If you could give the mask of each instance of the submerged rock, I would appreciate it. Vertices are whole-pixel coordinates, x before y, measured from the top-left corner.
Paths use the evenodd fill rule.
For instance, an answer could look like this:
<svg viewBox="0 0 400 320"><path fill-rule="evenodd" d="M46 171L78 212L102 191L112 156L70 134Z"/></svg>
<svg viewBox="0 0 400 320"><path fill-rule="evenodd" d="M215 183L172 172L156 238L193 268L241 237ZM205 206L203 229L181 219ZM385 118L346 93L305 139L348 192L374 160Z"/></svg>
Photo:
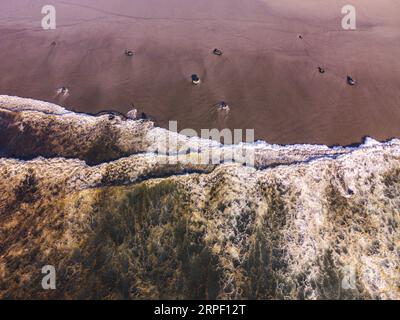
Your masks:
<svg viewBox="0 0 400 320"><path fill-rule="evenodd" d="M127 117L127 118L133 120L137 120L138 116L137 117L138 112L137 109L133 109L129 111L128 110Z"/></svg>

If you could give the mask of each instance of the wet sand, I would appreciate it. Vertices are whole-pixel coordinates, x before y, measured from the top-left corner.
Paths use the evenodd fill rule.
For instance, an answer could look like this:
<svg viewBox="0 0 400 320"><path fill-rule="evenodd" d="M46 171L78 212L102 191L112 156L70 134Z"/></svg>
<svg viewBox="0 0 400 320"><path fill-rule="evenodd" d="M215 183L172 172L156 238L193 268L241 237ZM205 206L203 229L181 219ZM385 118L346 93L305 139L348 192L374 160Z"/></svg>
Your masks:
<svg viewBox="0 0 400 320"><path fill-rule="evenodd" d="M41 8L48 2L33 0L2 0L0 4L0 94L14 95L54 102L74 110L93 113L110 108L124 113L135 107L153 117L160 126L168 127L168 120L177 120L180 128L232 128L255 129L256 138L279 144L314 143L331 145L357 143L367 135L379 140L400 136L400 4L395 0L372 1L356 0L351 2L358 10L357 32L341 30L341 8L348 2L337 0L322 1L268 0L170 0L101 1L90 0L52 1L57 10L57 30L45 31L41 29ZM214 105L223 99L231 106L229 114L219 112ZM194 73L201 77L202 83L196 87L190 83L190 76ZM345 83L348 74L358 80L357 85L352 87ZM66 86L70 90L67 96L57 93L57 87ZM224 53L221 57L212 54L213 48L221 48ZM132 58L124 55L125 49L133 50L135 54ZM319 74L318 65L325 67L325 74ZM299 39L297 34L303 34L304 40Z"/></svg>

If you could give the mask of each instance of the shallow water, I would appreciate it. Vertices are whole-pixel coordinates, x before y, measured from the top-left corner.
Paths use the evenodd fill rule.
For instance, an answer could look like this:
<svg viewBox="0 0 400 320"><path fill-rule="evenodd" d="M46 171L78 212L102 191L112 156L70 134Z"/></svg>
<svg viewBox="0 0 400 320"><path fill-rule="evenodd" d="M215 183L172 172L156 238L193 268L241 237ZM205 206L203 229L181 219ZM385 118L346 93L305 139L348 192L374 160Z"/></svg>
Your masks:
<svg viewBox="0 0 400 320"><path fill-rule="evenodd" d="M45 31L41 29L41 9L45 1L23 0L3 0L0 4L0 94L16 95L54 102L78 111L93 112L111 108L125 113L134 106L154 118L160 126L167 127L170 120L177 120L180 128L232 128L255 129L256 138L279 144L307 143L336 144L347 144L360 141L366 135L382 140L400 135L400 63L397 59L400 55L400 5L394 0L366 3L360 0L352 1L358 11L358 31L342 31L341 26L341 1L306 1L238 0L174 0L96 1L92 0L52 1L57 10L57 30ZM220 113L215 106L221 99L230 105L230 113ZM352 88L346 84L346 75L351 75L359 82ZM199 75L202 81L197 87L192 84L190 77L194 73ZM220 57L212 54L213 48L221 48L224 54ZM125 48L135 52L132 58L124 55ZM68 94L57 91L62 85L69 89ZM326 69L325 75L318 72L319 64Z"/></svg>

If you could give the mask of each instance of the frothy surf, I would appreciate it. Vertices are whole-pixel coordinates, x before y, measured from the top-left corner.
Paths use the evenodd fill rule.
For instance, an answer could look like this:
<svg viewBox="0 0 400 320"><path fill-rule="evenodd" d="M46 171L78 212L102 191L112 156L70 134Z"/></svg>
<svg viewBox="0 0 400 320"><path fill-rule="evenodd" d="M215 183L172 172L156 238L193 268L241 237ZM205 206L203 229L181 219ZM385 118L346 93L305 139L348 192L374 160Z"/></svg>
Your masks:
<svg viewBox="0 0 400 320"><path fill-rule="evenodd" d="M301 144L285 145L271 144L266 141L244 142L233 145L226 145L218 141L196 137L190 137L158 127L154 127L153 122L147 121L143 128L146 132L139 133L139 138L131 138L136 144L139 140L143 145L142 149L131 151L130 146L123 146L128 151L119 157L135 153L152 154L158 155L162 154L170 156L177 155L185 155L189 153L200 153L211 150L217 152L217 158L223 160L226 155L236 150L250 151L254 153L255 167L262 168L273 165L286 164L310 161L328 157L338 157L359 150L369 148L383 148L395 144L400 144L399 139L392 139L383 143L367 136L362 144L351 146L330 146L319 144ZM119 134L124 137L135 134L142 129L135 127L136 123L144 124L143 120L134 120L114 114L110 111L97 116L84 113L76 113L54 104L42 101L2 95L0 99L0 108L14 112L39 112L45 116L51 115L72 117L75 125L82 127L82 133L84 127L96 127L97 123L104 118L105 123L110 120L109 126L115 126L116 130L123 130ZM119 120L116 124L112 123L116 116ZM124 144L132 143L128 138ZM79 144L74 147L79 148Z"/></svg>

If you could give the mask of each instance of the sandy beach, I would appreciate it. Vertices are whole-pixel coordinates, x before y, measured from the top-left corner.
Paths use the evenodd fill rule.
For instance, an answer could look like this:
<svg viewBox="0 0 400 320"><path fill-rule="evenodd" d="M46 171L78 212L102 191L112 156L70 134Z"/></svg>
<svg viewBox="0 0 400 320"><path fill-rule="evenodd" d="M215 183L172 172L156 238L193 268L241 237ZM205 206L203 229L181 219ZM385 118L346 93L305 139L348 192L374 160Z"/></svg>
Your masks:
<svg viewBox="0 0 400 320"><path fill-rule="evenodd" d="M48 2L32 0L1 0L0 5L0 94L21 96L52 102L77 111L94 113L103 110L115 110L126 113L132 106L154 118L158 125L167 127L170 120L177 120L180 128L232 128L255 129L256 138L279 144L310 143L333 145L344 145L360 142L365 135L379 140L400 137L400 3L395 0L371 1L353 0L352 4L357 8L357 31L346 31L341 28L341 8L348 2L339 0L320 1L314 0L261 0L240 1L236 0L141 0L127 1L84 0L52 1L57 10L57 30L46 31L41 28L41 9ZM224 100L231 106L229 113L219 112L214 104ZM192 74L198 74L203 82L195 87L189 79ZM357 86L350 86L345 82L348 74L357 80ZM63 86L68 87L69 95L62 95L56 91ZM212 55L213 48L223 49L223 56ZM134 57L128 57L123 53L127 49L134 51ZM317 66L323 66L326 72L320 74Z"/></svg>

